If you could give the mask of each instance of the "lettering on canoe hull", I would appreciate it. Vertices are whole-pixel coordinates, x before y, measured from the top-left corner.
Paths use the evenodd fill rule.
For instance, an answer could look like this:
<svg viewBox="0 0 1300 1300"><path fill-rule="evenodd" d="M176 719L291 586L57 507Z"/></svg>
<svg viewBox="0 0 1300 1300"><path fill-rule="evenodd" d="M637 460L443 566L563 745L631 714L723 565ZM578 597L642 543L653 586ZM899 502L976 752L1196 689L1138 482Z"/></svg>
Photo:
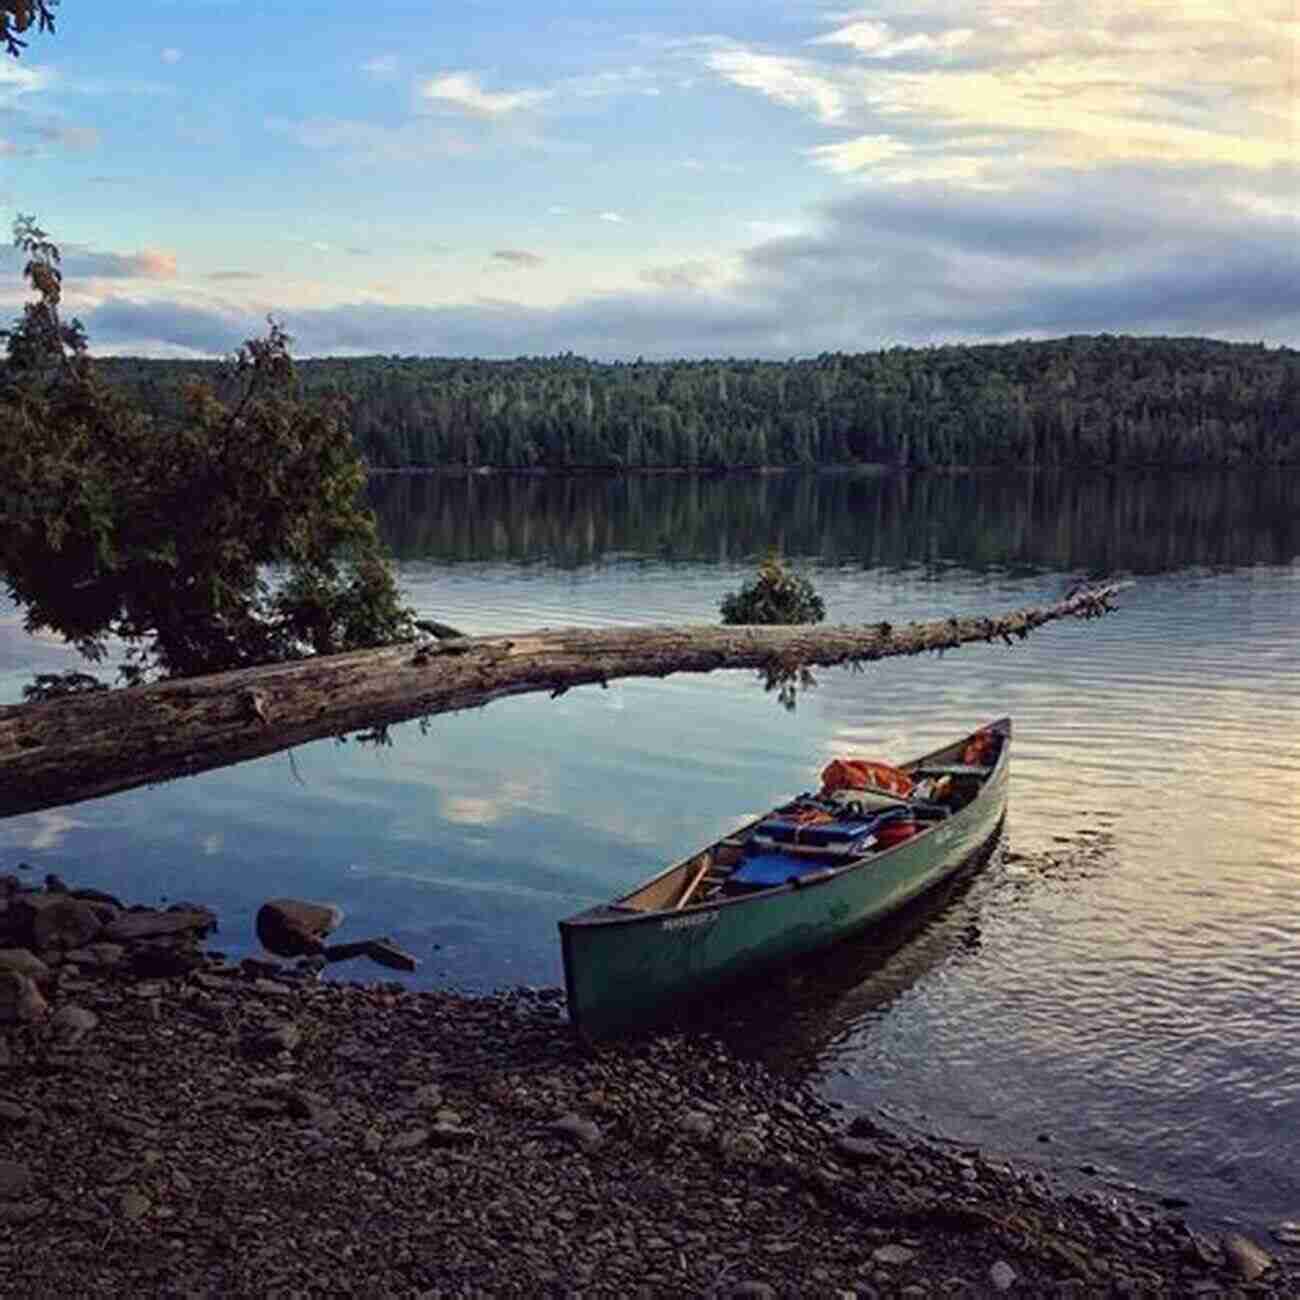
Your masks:
<svg viewBox="0 0 1300 1300"><path fill-rule="evenodd" d="M706 912L667 919L661 923L661 929L665 931L672 931L713 924L718 919L719 913L715 911Z"/></svg>

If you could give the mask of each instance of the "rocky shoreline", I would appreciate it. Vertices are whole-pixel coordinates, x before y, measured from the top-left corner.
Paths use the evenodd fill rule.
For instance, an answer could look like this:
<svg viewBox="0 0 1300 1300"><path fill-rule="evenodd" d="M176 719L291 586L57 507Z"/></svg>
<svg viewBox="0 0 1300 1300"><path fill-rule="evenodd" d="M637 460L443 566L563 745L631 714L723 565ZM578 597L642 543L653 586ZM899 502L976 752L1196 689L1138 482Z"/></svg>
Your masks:
<svg viewBox="0 0 1300 1300"><path fill-rule="evenodd" d="M320 981L310 964L229 963L202 945L217 920L205 907L129 908L96 890L26 889L13 876L0 878L0 1262L9 1294L43 1297L116 1295L301 1297L515 1295L931 1297L948 1296L1300 1296L1300 1255L1290 1245L1202 1235L1170 1208L1097 1193L1067 1194L1036 1171L902 1137L830 1107L803 1084L774 1076L707 1038L677 1035L588 1050L569 1034L560 990L520 991L485 997Z"/></svg>

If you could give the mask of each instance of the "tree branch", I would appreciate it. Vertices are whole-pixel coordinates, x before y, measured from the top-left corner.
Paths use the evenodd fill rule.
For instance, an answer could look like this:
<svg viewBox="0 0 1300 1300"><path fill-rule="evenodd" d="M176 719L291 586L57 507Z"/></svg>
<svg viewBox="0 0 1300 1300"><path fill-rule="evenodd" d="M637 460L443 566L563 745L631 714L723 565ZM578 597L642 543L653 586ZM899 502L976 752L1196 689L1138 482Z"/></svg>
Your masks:
<svg viewBox="0 0 1300 1300"><path fill-rule="evenodd" d="M258 757L324 737L482 705L492 700L532 692L564 693L572 687L630 677L753 667L778 680L813 666L865 663L888 657L946 650L975 641L1012 643L1051 621L1072 617L1093 618L1109 612L1122 583L1079 592L1049 606L1010 611L994 617L956 618L904 625L762 627L690 626L546 630L502 636L471 637L353 652L0 709L0 816L86 799Z"/></svg>

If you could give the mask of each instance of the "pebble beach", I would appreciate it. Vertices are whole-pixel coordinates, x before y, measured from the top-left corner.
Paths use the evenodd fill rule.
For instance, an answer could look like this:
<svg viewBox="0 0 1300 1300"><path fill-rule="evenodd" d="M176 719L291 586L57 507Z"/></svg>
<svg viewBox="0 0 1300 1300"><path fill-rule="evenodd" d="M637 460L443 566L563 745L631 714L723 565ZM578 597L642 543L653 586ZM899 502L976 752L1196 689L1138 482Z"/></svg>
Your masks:
<svg viewBox="0 0 1300 1300"><path fill-rule="evenodd" d="M776 1076L704 1035L672 1034L589 1048L569 1032L561 990L519 990L482 997L322 979L312 963L228 962L211 942L217 917L199 904L147 909L55 880L36 890L13 874L0 878L0 1262L5 1294L28 1296L728 1296L924 1297L961 1296L1300 1296L1300 1252L1293 1243L1198 1231L1181 1208L1101 1191L1071 1191L972 1147L959 1149L893 1133L871 1116L831 1107L804 1083Z"/></svg>

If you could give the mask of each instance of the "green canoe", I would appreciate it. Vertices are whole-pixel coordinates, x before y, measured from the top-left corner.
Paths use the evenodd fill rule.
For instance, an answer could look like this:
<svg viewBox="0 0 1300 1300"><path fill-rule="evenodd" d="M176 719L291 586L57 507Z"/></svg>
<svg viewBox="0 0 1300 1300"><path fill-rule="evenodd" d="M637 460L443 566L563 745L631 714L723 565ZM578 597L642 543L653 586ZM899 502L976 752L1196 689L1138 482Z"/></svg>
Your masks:
<svg viewBox="0 0 1300 1300"><path fill-rule="evenodd" d="M839 792L832 820L790 830L810 796L766 814L647 880L611 904L596 906L559 923L570 1019L580 1037L603 1038L662 1019L681 1000L845 938L872 925L962 869L996 834L1006 807L1012 721L1004 717L933 753L900 765L927 798L900 799ZM962 761L969 745L979 737L992 737L992 756L982 765ZM903 819L908 837L897 840L882 824Z"/></svg>

